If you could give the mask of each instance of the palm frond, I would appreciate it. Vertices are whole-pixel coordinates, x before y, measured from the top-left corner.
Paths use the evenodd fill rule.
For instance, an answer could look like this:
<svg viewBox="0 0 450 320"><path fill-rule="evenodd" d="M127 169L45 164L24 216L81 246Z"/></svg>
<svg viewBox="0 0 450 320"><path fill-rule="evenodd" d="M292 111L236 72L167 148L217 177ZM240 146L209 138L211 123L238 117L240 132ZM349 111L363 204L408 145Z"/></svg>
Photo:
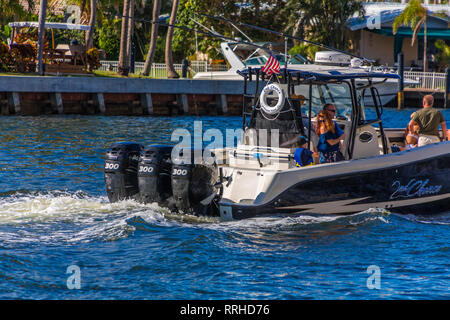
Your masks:
<svg viewBox="0 0 450 320"><path fill-rule="evenodd" d="M396 34L400 26L410 26L412 30L416 29L417 25L421 25L420 21L426 17L428 13L426 8L422 6L420 0L411 0L405 8L401 14L396 17L393 23L393 34Z"/></svg>

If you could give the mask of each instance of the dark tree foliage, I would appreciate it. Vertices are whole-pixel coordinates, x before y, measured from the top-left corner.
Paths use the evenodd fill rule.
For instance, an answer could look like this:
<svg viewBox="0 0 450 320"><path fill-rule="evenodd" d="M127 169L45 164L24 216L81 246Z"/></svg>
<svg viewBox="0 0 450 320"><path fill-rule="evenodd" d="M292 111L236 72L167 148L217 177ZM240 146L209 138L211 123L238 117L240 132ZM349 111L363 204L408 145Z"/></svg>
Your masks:
<svg viewBox="0 0 450 320"><path fill-rule="evenodd" d="M228 37L239 37L247 41L245 36L230 24L200 15L205 14L221 16L236 22L242 22L259 26L277 31L281 31L341 49L349 49L349 35L346 25L347 19L357 12L362 13L362 1L352 0L244 0L240 1L232 0L180 0L178 8L176 24L205 31L209 29ZM106 51L108 60L117 59L119 55L120 33L120 21L123 10L123 0L98 0L97 5L97 25L94 36L94 46ZM220 59L221 55L218 50L221 39L179 29L175 29L173 40L173 58L175 63L180 63L183 58L192 57L197 52L208 54L211 59ZM144 61L147 54L150 41L153 0L135 0L135 26L133 38L136 49L136 61ZM30 13L15 6L19 4L19 0L0 0L0 37L6 38L8 31L4 29L5 25L15 19L33 18ZM282 38L263 32L238 26L254 42L262 41L283 42ZM163 62L167 27L159 26L157 44L154 62ZM78 38L83 42L82 34L77 35L73 32L61 33L57 32L57 41L66 41L71 38ZM172 7L172 0L163 0L160 15L169 15ZM86 3L86 15L88 14L90 1L74 0L67 0L67 3ZM49 13L48 20L64 22L66 17L58 17ZM237 6L243 2L246 6Z"/></svg>
<svg viewBox="0 0 450 320"><path fill-rule="evenodd" d="M321 43L326 45L340 49L348 49L349 41L349 31L347 27L347 20L355 14L363 16L363 7L361 1L351 0L288 0L284 9L280 13L287 18L283 28L285 32L290 33L296 36Z"/></svg>

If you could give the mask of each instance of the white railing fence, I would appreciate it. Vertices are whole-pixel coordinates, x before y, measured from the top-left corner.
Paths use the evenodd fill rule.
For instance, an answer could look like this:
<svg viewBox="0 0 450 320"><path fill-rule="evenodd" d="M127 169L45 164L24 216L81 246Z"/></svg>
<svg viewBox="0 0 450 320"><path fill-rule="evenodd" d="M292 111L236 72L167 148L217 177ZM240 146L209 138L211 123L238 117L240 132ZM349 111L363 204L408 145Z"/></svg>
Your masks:
<svg viewBox="0 0 450 320"><path fill-rule="evenodd" d="M416 81L416 84L410 85L408 87L418 88L431 89L435 90L437 89L444 90L446 81L446 73L427 72L405 71L404 74L404 79L409 80Z"/></svg>
<svg viewBox="0 0 450 320"><path fill-rule="evenodd" d="M210 64L206 61L191 61L190 64L190 69L193 74L197 73L198 72L203 72L222 71L226 71L230 68L228 66L219 64Z"/></svg>
<svg viewBox="0 0 450 320"><path fill-rule="evenodd" d="M191 77L198 72L225 71L228 70L228 67L224 65L212 65L205 61L191 61L189 67L190 75ZM150 72L150 76L154 78L167 78L167 74L166 67L165 63L153 63ZM105 71L109 71L118 72L118 61L110 61L102 60L99 70ZM144 67L144 62L135 62L135 74L140 74ZM175 69L181 76L182 68L182 64L174 64Z"/></svg>

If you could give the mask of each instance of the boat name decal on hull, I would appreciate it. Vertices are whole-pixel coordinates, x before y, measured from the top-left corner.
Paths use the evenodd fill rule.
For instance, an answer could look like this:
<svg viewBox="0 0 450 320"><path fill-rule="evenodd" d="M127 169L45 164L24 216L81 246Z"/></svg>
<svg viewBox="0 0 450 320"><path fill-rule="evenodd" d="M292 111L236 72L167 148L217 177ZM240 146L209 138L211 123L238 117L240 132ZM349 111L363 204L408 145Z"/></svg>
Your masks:
<svg viewBox="0 0 450 320"><path fill-rule="evenodd" d="M432 186L427 186L429 179L419 180L411 179L407 185L401 185L400 181L395 181L392 185L393 188L396 188L394 192L390 195L390 200L401 198L411 198L417 196L419 197L427 195L436 194L442 189L442 185Z"/></svg>

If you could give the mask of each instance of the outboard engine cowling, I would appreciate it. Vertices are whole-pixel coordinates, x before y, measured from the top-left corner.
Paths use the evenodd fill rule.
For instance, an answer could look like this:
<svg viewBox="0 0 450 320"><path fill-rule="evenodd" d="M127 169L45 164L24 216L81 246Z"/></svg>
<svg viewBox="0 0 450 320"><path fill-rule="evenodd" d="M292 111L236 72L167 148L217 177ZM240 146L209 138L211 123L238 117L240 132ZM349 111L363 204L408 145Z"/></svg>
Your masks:
<svg viewBox="0 0 450 320"><path fill-rule="evenodd" d="M191 208L190 193L191 172L193 165L189 164L179 164L172 166L171 181L173 198L176 208L179 210L186 212Z"/></svg>
<svg viewBox="0 0 450 320"><path fill-rule="evenodd" d="M139 200L144 203L156 202L161 205L165 205L166 200L172 195L171 184L171 169L172 165L171 158L172 146L157 145L153 145L144 149L139 164L138 173L139 195Z"/></svg>
<svg viewBox="0 0 450 320"><path fill-rule="evenodd" d="M142 145L134 142L122 142L112 144L107 151L106 154L104 173L106 189L108 197L111 202L115 202L126 199L131 198L139 193L137 172L139 160L143 147Z"/></svg>
<svg viewBox="0 0 450 320"><path fill-rule="evenodd" d="M216 164L209 165L203 162L202 159L196 159L199 161L194 161L194 151L191 149L184 149L183 151L191 152L191 161L187 163L174 160L177 164L172 165L171 179L172 185L172 191L174 203L177 209L186 213L192 212L197 215L217 215L213 201L217 191L215 185L218 179L217 167Z"/></svg>

